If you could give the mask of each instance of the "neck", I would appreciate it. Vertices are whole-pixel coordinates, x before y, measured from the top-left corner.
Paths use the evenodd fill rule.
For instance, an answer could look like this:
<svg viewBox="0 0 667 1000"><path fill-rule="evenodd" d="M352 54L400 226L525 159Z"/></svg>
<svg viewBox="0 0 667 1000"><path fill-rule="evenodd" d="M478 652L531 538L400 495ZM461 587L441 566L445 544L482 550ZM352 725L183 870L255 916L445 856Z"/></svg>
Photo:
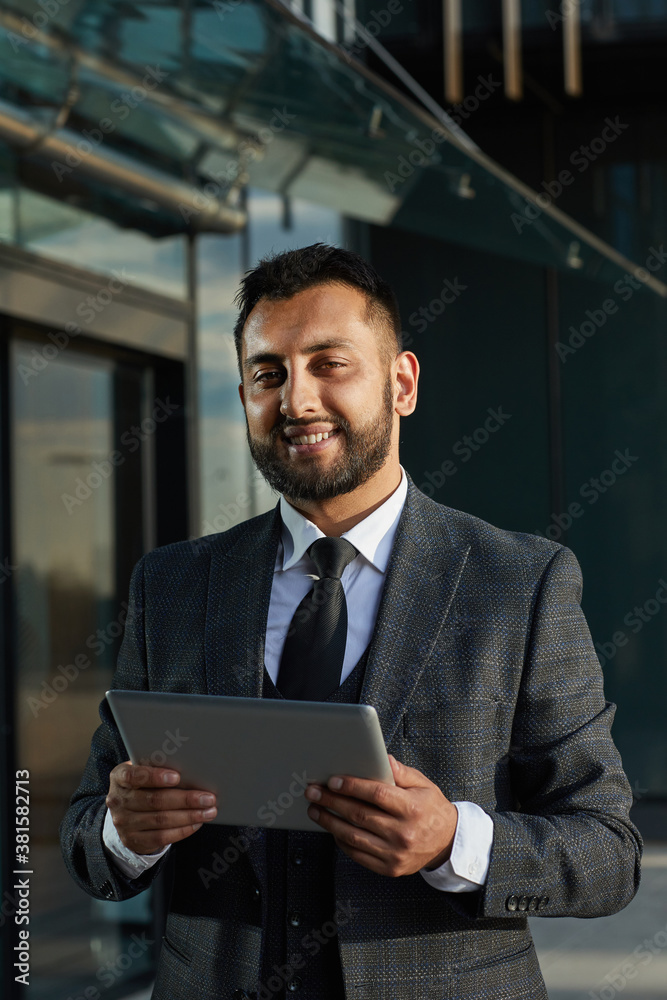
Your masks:
<svg viewBox="0 0 667 1000"><path fill-rule="evenodd" d="M295 501L286 496L286 500L305 517L313 523L327 536L338 537L364 519L380 506L393 494L400 484L402 474L398 461L388 469L383 467L375 476L354 490L326 501L314 502Z"/></svg>

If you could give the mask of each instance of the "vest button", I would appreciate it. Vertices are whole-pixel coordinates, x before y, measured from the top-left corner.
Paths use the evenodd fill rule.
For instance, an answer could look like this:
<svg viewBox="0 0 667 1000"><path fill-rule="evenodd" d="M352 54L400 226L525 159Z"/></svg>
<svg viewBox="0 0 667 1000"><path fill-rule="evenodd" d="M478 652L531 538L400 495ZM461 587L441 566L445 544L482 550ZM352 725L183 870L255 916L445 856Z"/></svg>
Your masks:
<svg viewBox="0 0 667 1000"><path fill-rule="evenodd" d="M301 986L301 980L299 977L295 977L286 984L289 992L295 992L299 990Z"/></svg>
<svg viewBox="0 0 667 1000"><path fill-rule="evenodd" d="M301 914L297 912L291 912L288 917L289 924L293 927L299 927L302 921Z"/></svg>
<svg viewBox="0 0 667 1000"><path fill-rule="evenodd" d="M302 849L298 848L294 850L291 860L293 864L298 866L302 864L304 859L304 853Z"/></svg>

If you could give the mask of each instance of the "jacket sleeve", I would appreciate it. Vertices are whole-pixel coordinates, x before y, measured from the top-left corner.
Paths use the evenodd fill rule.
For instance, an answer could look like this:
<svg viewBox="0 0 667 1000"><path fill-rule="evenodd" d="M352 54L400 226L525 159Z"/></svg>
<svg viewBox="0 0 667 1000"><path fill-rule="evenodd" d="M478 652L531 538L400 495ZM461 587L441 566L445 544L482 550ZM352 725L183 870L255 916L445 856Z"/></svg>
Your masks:
<svg viewBox="0 0 667 1000"><path fill-rule="evenodd" d="M109 788L109 774L116 765L128 759L128 754L105 697L100 706L101 723L92 737L90 754L79 786L72 797L60 827L61 849L67 870L80 887L95 898L120 900L129 898L148 888L166 862L167 855L136 879L127 878L114 863L112 854L104 847L102 833L106 808L105 801ZM125 631L111 688L144 690L148 689L144 627L144 555L134 567L131 578Z"/></svg>
<svg viewBox="0 0 667 1000"><path fill-rule="evenodd" d="M581 607L582 578L578 562L571 550L560 546L544 572L535 603L512 731L509 765L516 810L489 812L495 827L487 881L472 898L450 895L451 905L464 916L522 918L527 915L593 917L613 914L628 904L639 887L642 839L629 817L633 796L610 732L616 706L604 700L602 672Z"/></svg>

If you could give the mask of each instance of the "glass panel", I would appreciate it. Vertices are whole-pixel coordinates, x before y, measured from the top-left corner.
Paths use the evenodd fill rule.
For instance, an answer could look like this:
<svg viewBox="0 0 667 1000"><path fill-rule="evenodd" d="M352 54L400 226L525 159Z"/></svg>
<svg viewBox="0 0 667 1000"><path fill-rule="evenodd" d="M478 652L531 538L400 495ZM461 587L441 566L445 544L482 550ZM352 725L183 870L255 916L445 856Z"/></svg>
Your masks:
<svg viewBox="0 0 667 1000"><path fill-rule="evenodd" d="M15 169L15 159L13 153L0 142L0 242L13 242L16 237L16 211L15 192L16 188Z"/></svg>
<svg viewBox="0 0 667 1000"><path fill-rule="evenodd" d="M620 283L605 297L598 287L570 280L562 284L561 348L566 466L566 510L553 513L548 532L556 541L566 541L582 563L585 584L583 605L603 668L607 697L618 704L613 733L637 798L663 796L667 793L667 732L664 721L664 707L667 702L667 674L664 668L667 630L667 535L665 531L665 499L667 492L667 349L663 332L667 327L667 303L626 283Z"/></svg>
<svg viewBox="0 0 667 1000"><path fill-rule="evenodd" d="M25 85L26 78L30 79L30 90L35 99L35 103L58 107L65 101L71 81L69 61L64 51L30 44L30 38L34 36L36 27L48 20L43 10L35 5L32 21L18 17L13 12L5 30L0 29L0 98L12 100L17 90ZM16 8L21 9L23 4L17 3Z"/></svg>
<svg viewBox="0 0 667 1000"><path fill-rule="evenodd" d="M660 600L667 561L667 540L664 527L667 490L667 360L664 331L667 327L667 303L648 293L628 274L606 290L588 282L562 276L560 283L560 334L557 349L562 381L566 486L566 507L575 503L575 517L557 510L550 520L549 534L573 547L584 569L584 606L605 674L607 696L618 704L613 732L637 797L663 796L667 790L667 736L662 711L667 695L664 655L667 637L667 618ZM597 162L563 193L564 208L663 281L667 272L665 245L667 163L656 139L650 118L623 117L630 133L615 162ZM557 153L561 162L592 134L588 121L560 129Z"/></svg>
<svg viewBox="0 0 667 1000"><path fill-rule="evenodd" d="M30 860L35 871L31 900L31 977L27 995L33 1000L76 994L100 980L98 972L126 950L130 934L150 918L148 897L132 907L93 900L77 887L65 869L59 847L58 828L72 792L78 786L94 729L99 724L98 705L110 683L122 633L128 579L118 580L116 547L121 536L136 560L141 553L141 536L125 531L118 518L129 508L123 483L136 482L142 451L119 444L116 400L135 400L122 415L122 427L140 423L142 372L104 360L92 360L72 350L49 361L36 375L31 363L34 351L47 350L39 341L17 340L11 350L12 403L11 426L13 446L12 491L17 625L16 710L18 766L30 770L31 812ZM147 951L119 975L128 981L149 966L152 957ZM141 524L141 492L134 491L130 501L133 521ZM119 447L124 461L111 463L110 456Z"/></svg>
<svg viewBox="0 0 667 1000"><path fill-rule="evenodd" d="M624 144L615 162L594 163L590 170L577 174L577 183L569 186L562 194L563 206L591 230L625 255L635 260L645 268L654 249L662 247L665 237L665 220L667 216L667 160L655 149L649 152L651 144L632 138L632 130L641 128L640 120L633 115L620 120L629 127L623 138ZM559 137L560 162L566 161L571 150L588 141L593 133L589 126L581 126L563 129ZM651 259L652 272L663 281L667 280L667 270L664 259ZM651 122L645 129L650 133L653 127Z"/></svg>
<svg viewBox="0 0 667 1000"><path fill-rule="evenodd" d="M185 272L186 241L184 236L176 235L156 240L141 232L120 229L111 222L94 214L22 187L19 196L19 222L20 242L26 249L50 258L106 274L123 272L128 283L138 285L175 298L184 299L188 296Z"/></svg>
<svg viewBox="0 0 667 1000"><path fill-rule="evenodd" d="M15 243L41 256L103 274L123 272L128 284L148 289L184 301L187 297L186 262L187 244L185 235L178 234L155 237L141 231L122 228L99 213L94 196L90 199L90 211L66 199L56 199L20 185L16 175L16 155L12 149L0 142L0 242Z"/></svg>
<svg viewBox="0 0 667 1000"><path fill-rule="evenodd" d="M350 61L342 51L330 48L274 4L251 0L239 4L193 5L185 19L178 4L128 3L124 0L90 0L79 7L69 5L56 13L58 24L87 51L74 57L85 80L66 124L70 132L101 128L102 114L106 118L104 148L131 151L139 164L143 159L181 177L194 175L218 199L233 198L246 176L252 185L321 204L347 216L401 228L518 259L581 273L611 284L632 266L554 209L544 191L536 205L521 184L486 157L458 130L444 131L435 118ZM47 47L50 59L64 56L63 44L53 37ZM32 92L29 72L20 81L27 94ZM25 40L34 58L38 58L39 43ZM667 295L665 284L651 277L655 289ZM184 219L173 220L173 227L183 229Z"/></svg>
<svg viewBox="0 0 667 1000"><path fill-rule="evenodd" d="M401 460L420 490L437 502L473 514L505 529L532 532L549 516L549 465L544 272L509 260L495 260L489 267L489 257L475 250L444 245L438 241L395 230L370 227L370 259L398 294L401 305L404 349L415 352L420 364L418 403L414 414L401 421Z"/></svg>

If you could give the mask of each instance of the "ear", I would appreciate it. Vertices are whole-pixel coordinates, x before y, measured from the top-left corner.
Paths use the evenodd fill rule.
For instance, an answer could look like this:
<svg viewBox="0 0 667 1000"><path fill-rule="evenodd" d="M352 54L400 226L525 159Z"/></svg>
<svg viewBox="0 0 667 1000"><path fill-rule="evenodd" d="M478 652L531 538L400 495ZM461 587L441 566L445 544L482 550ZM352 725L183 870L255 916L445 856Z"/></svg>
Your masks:
<svg viewBox="0 0 667 1000"><path fill-rule="evenodd" d="M417 401L417 387L420 369L418 360L414 353L407 351L399 353L394 362L394 378L398 383L399 391L395 406L396 412L401 416L407 416L415 410Z"/></svg>
<svg viewBox="0 0 667 1000"><path fill-rule="evenodd" d="M239 395L243 406L245 410L245 407L244 388L242 383L240 383L238 387Z"/></svg>

